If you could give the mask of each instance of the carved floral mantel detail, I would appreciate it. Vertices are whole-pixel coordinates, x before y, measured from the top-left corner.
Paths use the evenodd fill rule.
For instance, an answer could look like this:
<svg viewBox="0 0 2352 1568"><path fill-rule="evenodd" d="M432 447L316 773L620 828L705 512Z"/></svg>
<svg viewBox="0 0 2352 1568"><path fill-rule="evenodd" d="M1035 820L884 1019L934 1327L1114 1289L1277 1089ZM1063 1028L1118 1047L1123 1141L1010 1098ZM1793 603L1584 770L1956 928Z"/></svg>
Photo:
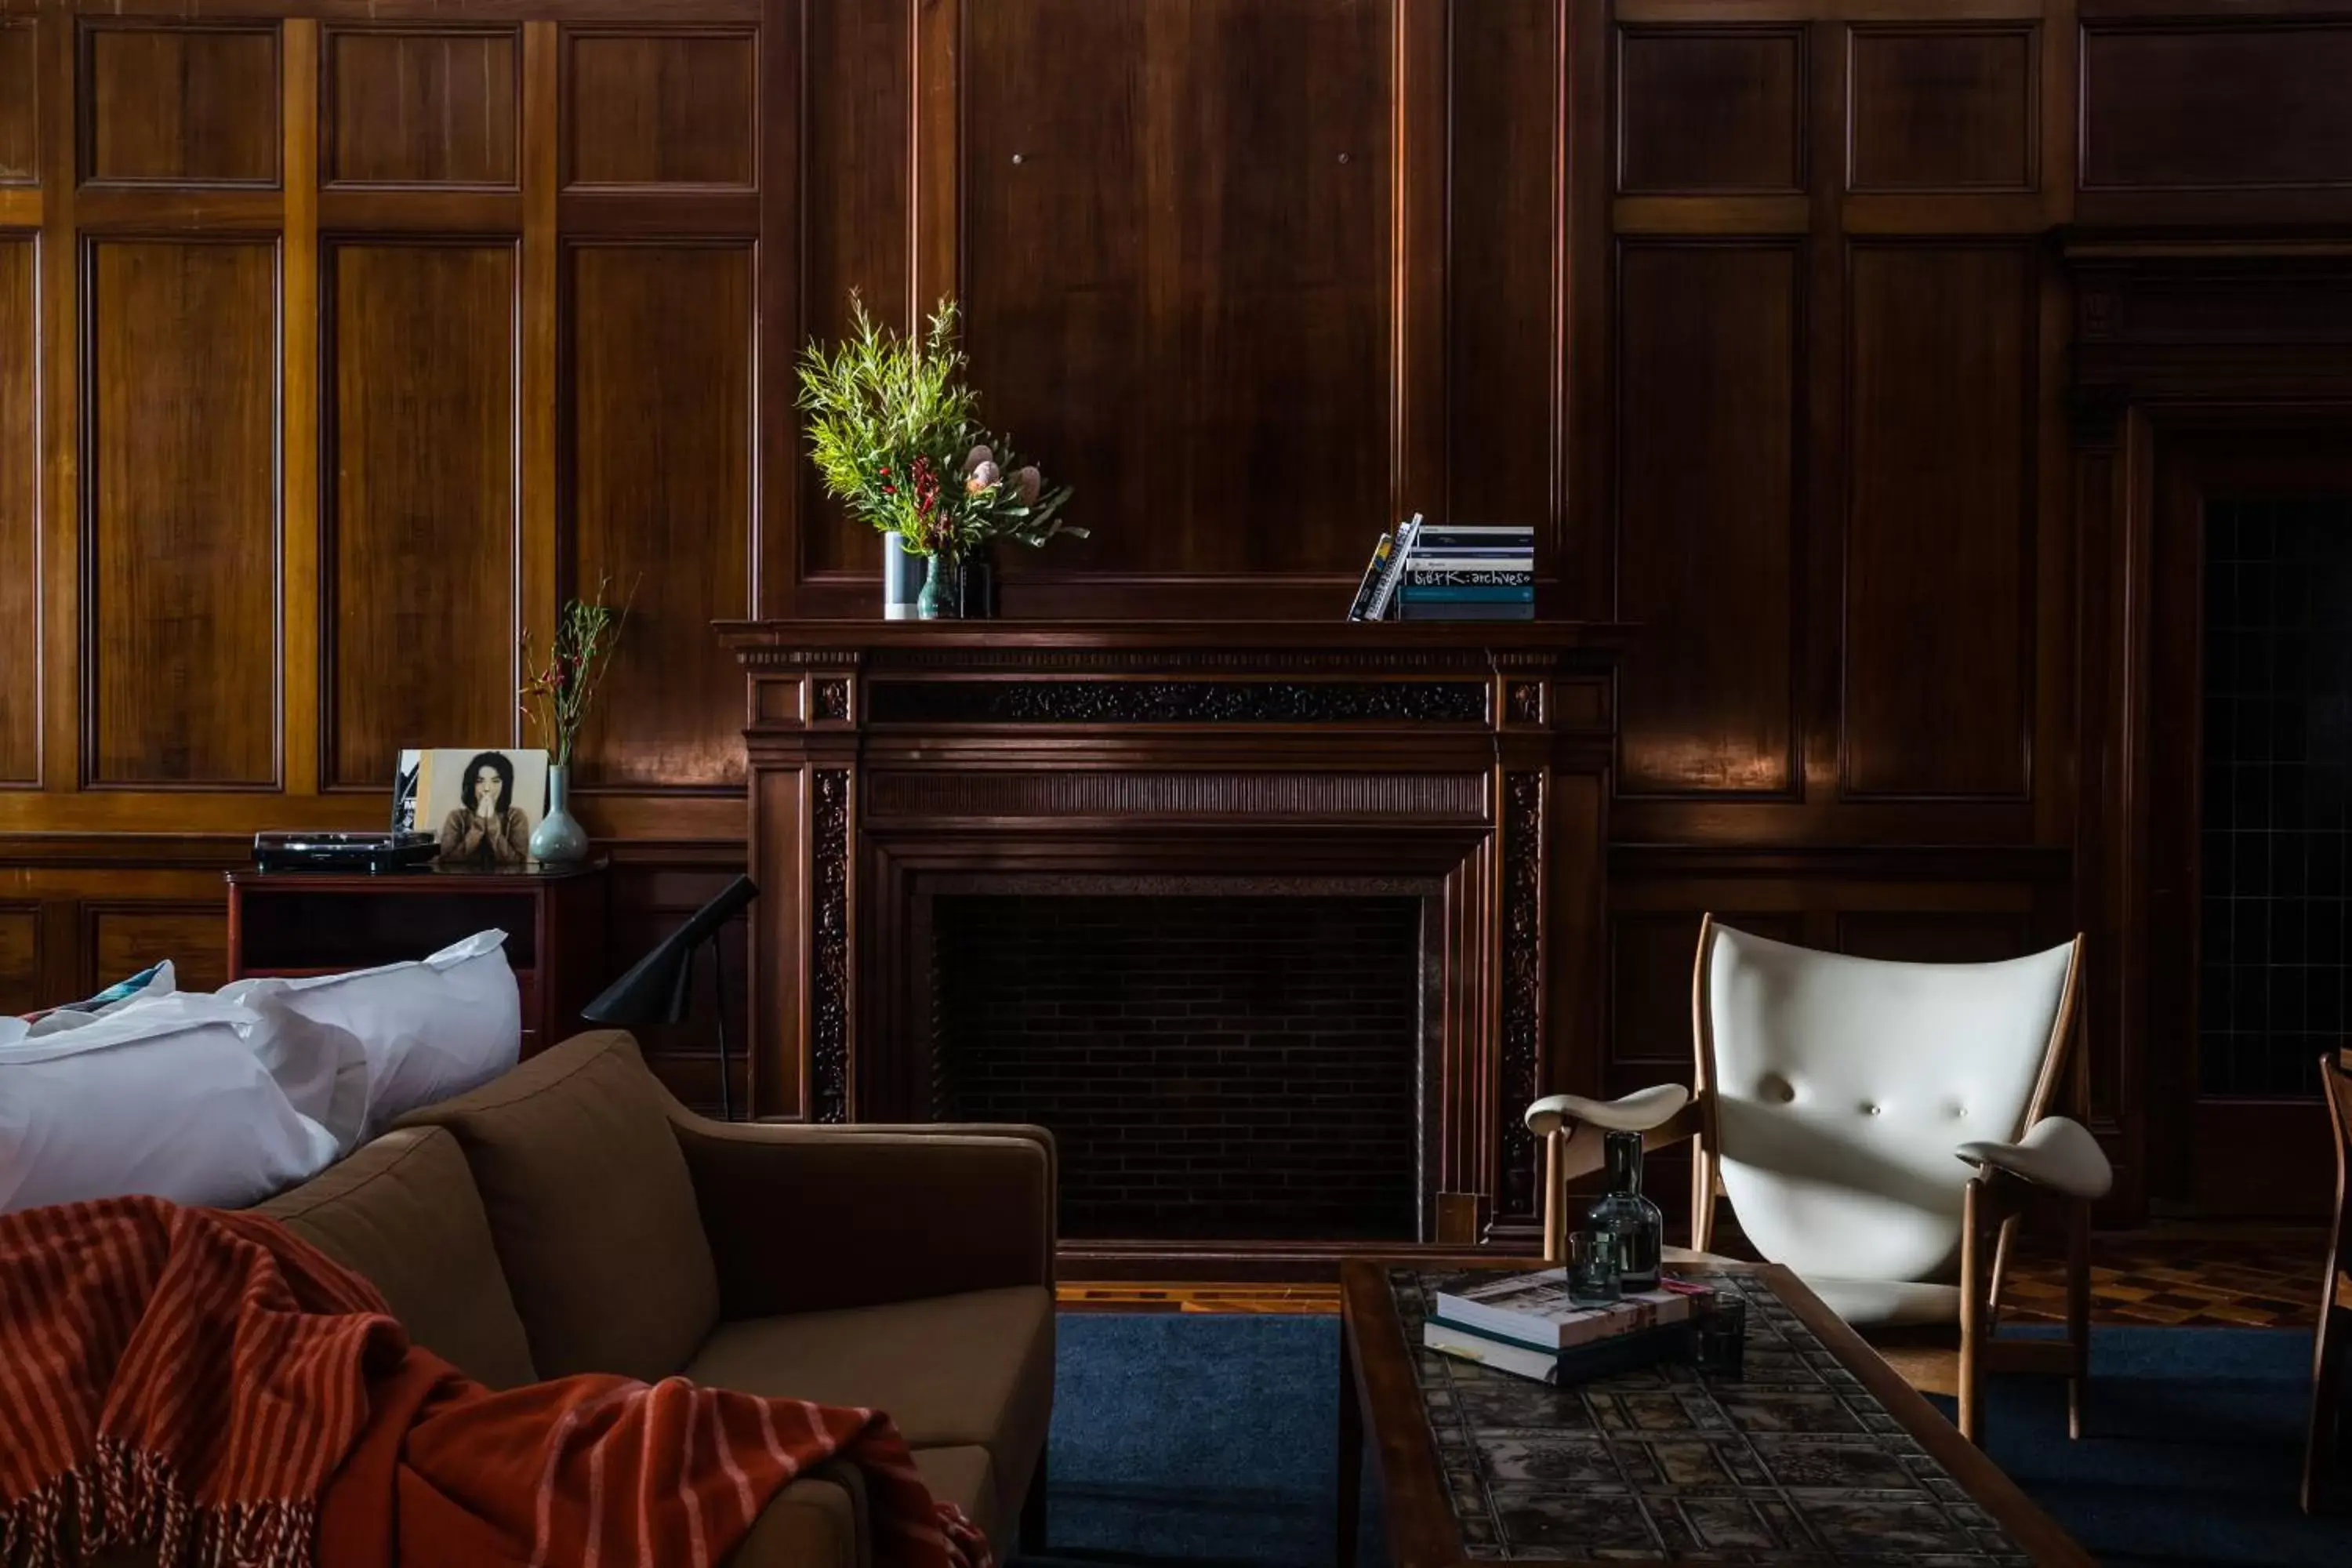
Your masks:
<svg viewBox="0 0 2352 1568"><path fill-rule="evenodd" d="M1540 1095L1543 967L1543 773L1528 770L1505 775L1501 832L1503 840L1502 962L1500 1076L1505 1106L1521 1108ZM1539 1217L1537 1142L1519 1116L1510 1115L1503 1122L1499 1214L1528 1221Z"/></svg>
<svg viewBox="0 0 2352 1568"><path fill-rule="evenodd" d="M813 875L811 953L812 997L809 1047L812 1121L837 1122L849 1119L848 1013L850 994L848 964L848 797L851 775L845 770L827 768L814 773Z"/></svg>
<svg viewBox="0 0 2352 1568"><path fill-rule="evenodd" d="M751 866L767 894L756 907L751 1099L759 1114L818 1121L925 1120L935 1105L930 900L940 893L1081 883L1143 898L1180 882L1263 894L1391 886L1424 900L1423 1008L1423 1239L1447 1245L1532 1239L1536 1150L1517 1121L1524 1100L1550 1089L1598 1089L1606 795L1618 628L1552 623L1357 625L1291 623L730 623L719 629L746 668Z"/></svg>

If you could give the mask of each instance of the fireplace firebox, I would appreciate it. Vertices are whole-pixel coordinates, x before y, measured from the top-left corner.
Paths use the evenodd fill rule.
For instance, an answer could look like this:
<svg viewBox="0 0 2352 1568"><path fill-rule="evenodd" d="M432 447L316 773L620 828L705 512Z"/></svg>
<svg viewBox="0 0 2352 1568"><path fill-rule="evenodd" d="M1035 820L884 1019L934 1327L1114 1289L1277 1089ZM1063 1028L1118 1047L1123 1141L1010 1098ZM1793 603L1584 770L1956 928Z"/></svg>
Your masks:
<svg viewBox="0 0 2352 1568"><path fill-rule="evenodd" d="M933 1114L938 1121L1034 1122L1053 1131L1060 1151L1061 1230L1071 1238L1419 1240L1422 1226L1423 900L1405 892L1259 895L1244 879L1231 886L938 895L930 909Z"/></svg>
<svg viewBox="0 0 2352 1568"><path fill-rule="evenodd" d="M1057 1134L1066 1248L1160 1249L1528 1243L1538 1237L1537 1148L1518 1113L1537 1093L1599 1089L1605 826L1617 629L1563 623L730 623L720 631L747 668L751 869L764 889L754 927L752 1097L759 1114L819 1121L1035 1121Z"/></svg>

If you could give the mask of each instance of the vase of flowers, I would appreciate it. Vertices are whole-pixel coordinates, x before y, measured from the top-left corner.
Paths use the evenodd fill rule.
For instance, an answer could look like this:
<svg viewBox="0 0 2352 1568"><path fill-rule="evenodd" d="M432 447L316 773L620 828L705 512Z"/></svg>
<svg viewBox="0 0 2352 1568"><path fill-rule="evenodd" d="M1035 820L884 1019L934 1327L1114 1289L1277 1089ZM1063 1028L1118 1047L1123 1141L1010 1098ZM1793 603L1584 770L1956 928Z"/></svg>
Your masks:
<svg viewBox="0 0 2352 1568"><path fill-rule="evenodd" d="M964 379L968 363L958 341L959 312L953 300L943 300L919 334L899 332L877 323L854 294L852 333L831 350L813 342L802 357L800 406L806 415L812 458L828 493L885 535L885 615L891 618L956 618L987 612L993 584L987 556L995 541L1009 539L1037 547L1059 533L1086 537L1059 515L1073 493L1067 485L1048 489L1036 464L1022 461L1005 437L987 431L977 419L978 396ZM912 582L909 562L925 563L919 584Z"/></svg>
<svg viewBox="0 0 2352 1568"><path fill-rule="evenodd" d="M626 602L616 607L605 602L610 580L601 578L593 599L567 601L560 613L555 633L544 659L536 657L528 632L521 641L521 662L526 675L519 693L523 718L545 741L550 752L548 811L529 837L530 858L551 866L576 863L587 858L592 843L584 827L568 811L570 768L579 734L592 710L629 611Z"/></svg>

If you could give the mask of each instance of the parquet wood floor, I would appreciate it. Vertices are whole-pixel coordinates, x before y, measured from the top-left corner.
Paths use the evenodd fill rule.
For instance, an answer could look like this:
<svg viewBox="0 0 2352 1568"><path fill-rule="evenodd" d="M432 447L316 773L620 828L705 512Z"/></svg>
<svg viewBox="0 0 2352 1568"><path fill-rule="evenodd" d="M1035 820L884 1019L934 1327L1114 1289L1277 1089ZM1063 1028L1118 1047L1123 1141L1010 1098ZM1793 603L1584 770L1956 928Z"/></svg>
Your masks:
<svg viewBox="0 0 2352 1568"><path fill-rule="evenodd" d="M2100 1323L2310 1328L2315 1321L2325 1235L2321 1230L2281 1227L2245 1231L2211 1226L2181 1226L2098 1237L2093 1246L2093 1317ZM1337 1284L1073 1280L1060 1286L1059 1300L1066 1310L1210 1313L1337 1313L1339 1301ZM2021 1321L2059 1320L2064 1311L2063 1253L2029 1243L2021 1248L2005 1293L2004 1317Z"/></svg>

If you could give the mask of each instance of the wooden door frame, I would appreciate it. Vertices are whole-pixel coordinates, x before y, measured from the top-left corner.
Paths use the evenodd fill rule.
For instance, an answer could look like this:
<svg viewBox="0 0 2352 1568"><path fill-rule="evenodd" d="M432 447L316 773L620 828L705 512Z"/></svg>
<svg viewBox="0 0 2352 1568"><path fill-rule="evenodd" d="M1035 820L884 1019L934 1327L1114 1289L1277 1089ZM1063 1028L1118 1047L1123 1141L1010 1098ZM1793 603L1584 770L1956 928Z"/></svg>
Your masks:
<svg viewBox="0 0 2352 1568"><path fill-rule="evenodd" d="M2147 699L2138 750L2147 813L2146 874L2140 887L2147 994L2146 1130L2149 1198L2210 1213L2294 1214L2324 1210L2334 1161L2323 1101L2263 1097L2205 1102L2197 1083L2201 981L2204 635L2203 517L2212 498L2306 495L2352 486L2352 420L2318 419L2307 424L2203 426L2175 431L2158 445L2146 512L2146 613L2138 624ZM2232 1160L2230 1153L2251 1147L2269 1152L2262 1161Z"/></svg>

